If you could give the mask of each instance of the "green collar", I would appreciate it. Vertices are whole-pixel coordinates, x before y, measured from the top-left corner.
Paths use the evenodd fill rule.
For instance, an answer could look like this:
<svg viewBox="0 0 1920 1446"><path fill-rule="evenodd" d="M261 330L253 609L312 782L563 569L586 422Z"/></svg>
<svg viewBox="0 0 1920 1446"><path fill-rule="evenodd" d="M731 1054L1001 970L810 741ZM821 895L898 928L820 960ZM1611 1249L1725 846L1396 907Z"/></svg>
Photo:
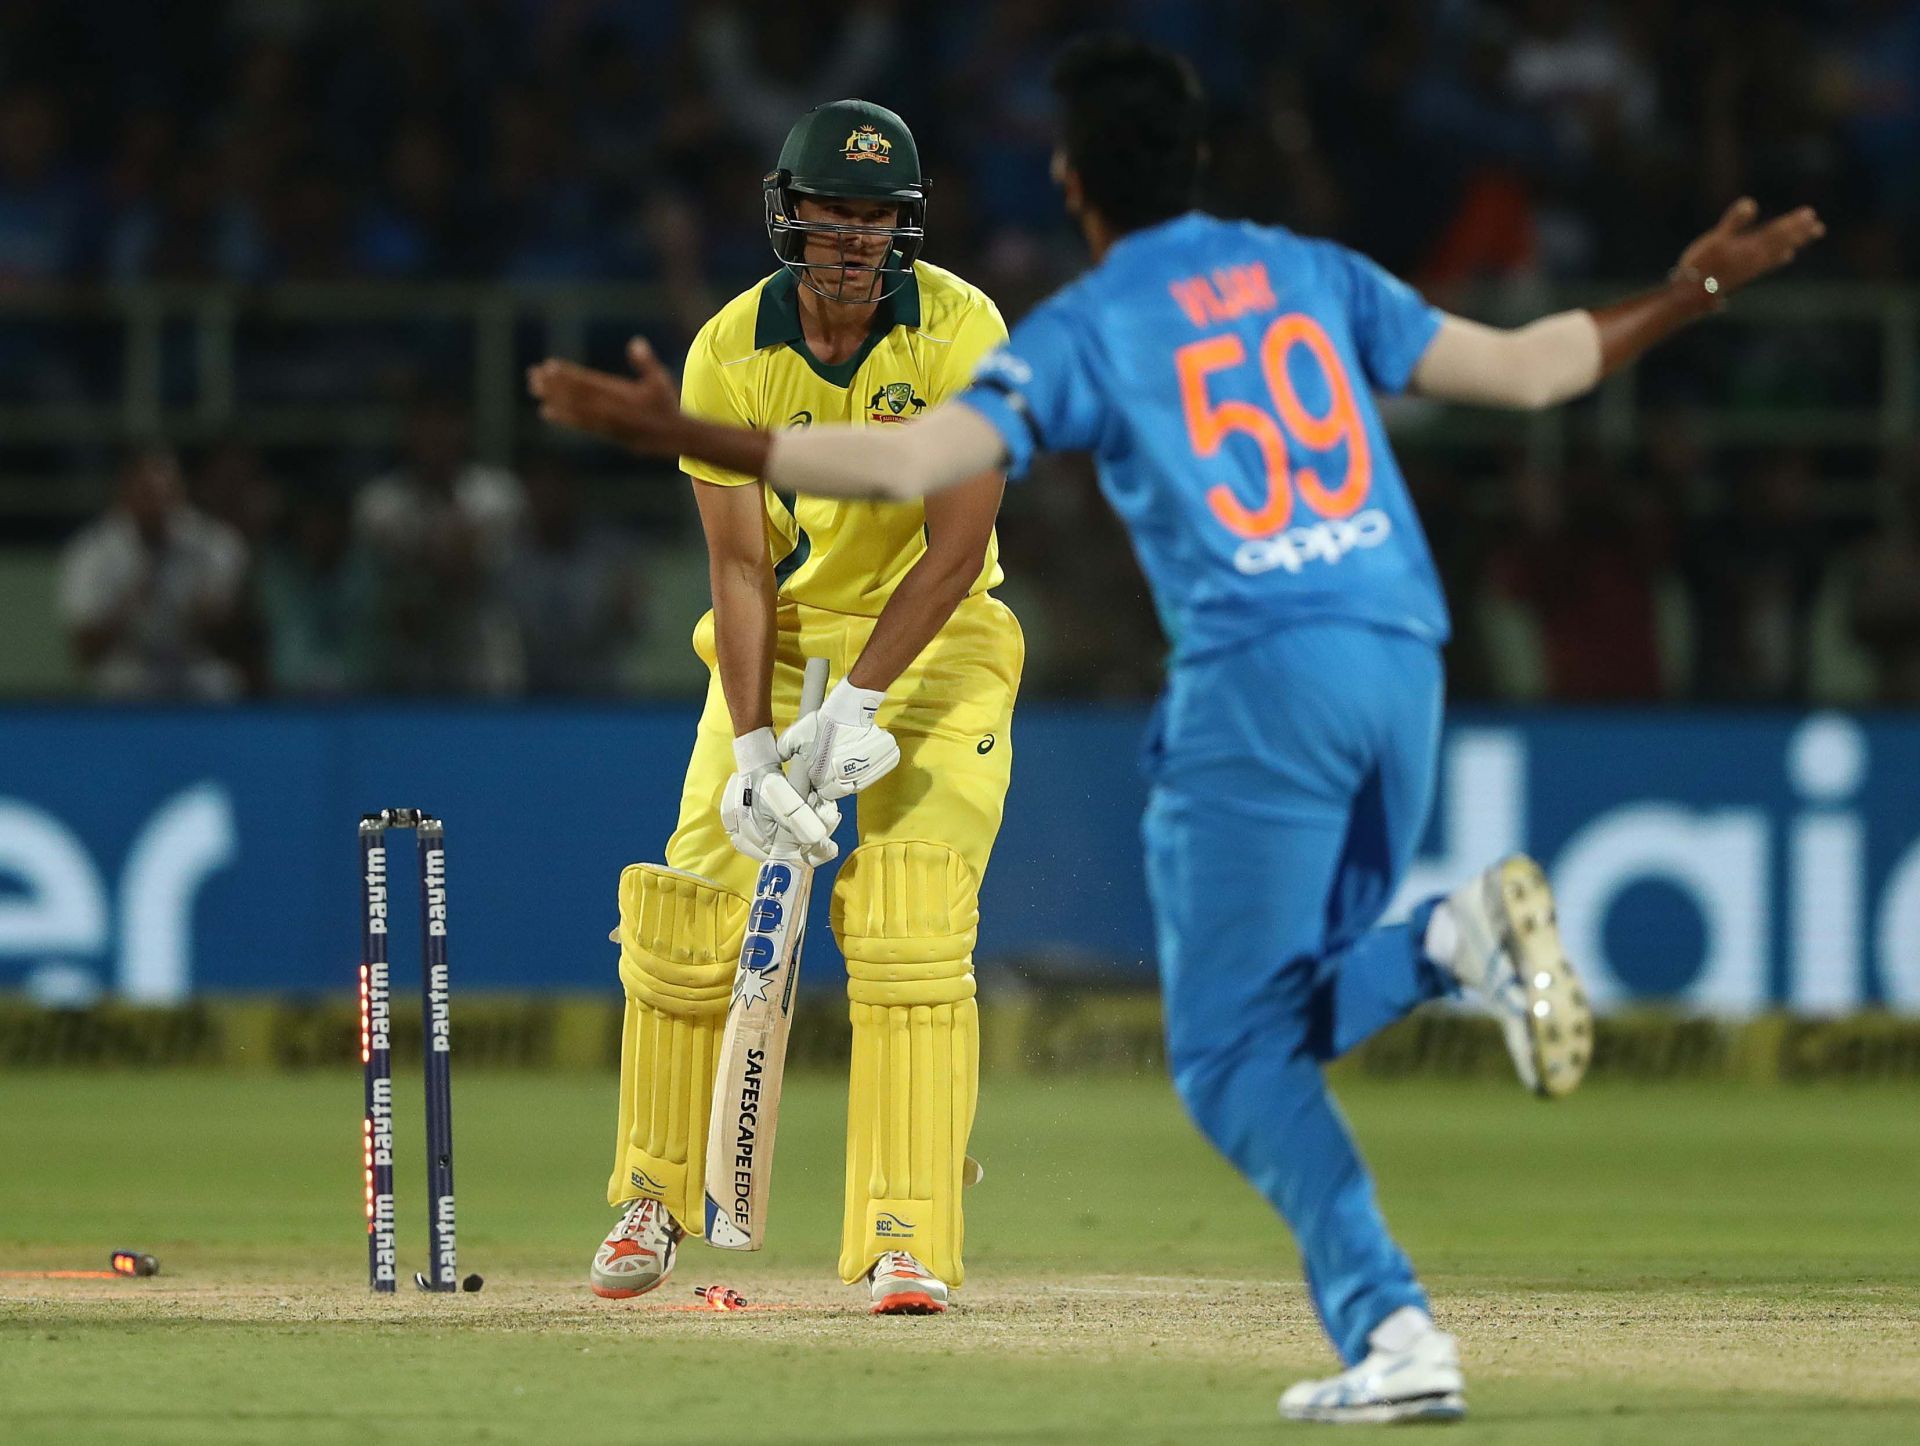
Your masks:
<svg viewBox="0 0 1920 1446"><path fill-rule="evenodd" d="M797 280L790 269L784 268L765 283L760 294L754 337L755 350L782 344L790 346L823 381L845 389L874 348L895 326L920 326L921 307L916 275L909 272L902 286L878 304L870 332L855 356L835 366L820 362L805 343L799 309Z"/></svg>

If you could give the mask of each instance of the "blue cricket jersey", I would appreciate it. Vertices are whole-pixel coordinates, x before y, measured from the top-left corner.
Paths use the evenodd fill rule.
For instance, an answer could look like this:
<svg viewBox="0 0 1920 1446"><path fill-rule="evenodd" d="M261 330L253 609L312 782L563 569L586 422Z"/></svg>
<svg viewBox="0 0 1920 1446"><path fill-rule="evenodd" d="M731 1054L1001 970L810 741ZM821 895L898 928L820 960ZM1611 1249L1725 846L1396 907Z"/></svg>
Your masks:
<svg viewBox="0 0 1920 1446"><path fill-rule="evenodd" d="M981 366L961 401L985 415L1006 441L1009 475L1019 478L1042 450L1086 450L1094 454L1103 491L1127 527L1176 658L1194 658L1298 621L1335 618L1397 630L1440 644L1449 635L1448 615L1431 556L1374 402L1374 393L1400 391L1440 324L1440 313L1374 263L1337 244L1195 212L1122 237L1097 268L1042 303Z"/></svg>

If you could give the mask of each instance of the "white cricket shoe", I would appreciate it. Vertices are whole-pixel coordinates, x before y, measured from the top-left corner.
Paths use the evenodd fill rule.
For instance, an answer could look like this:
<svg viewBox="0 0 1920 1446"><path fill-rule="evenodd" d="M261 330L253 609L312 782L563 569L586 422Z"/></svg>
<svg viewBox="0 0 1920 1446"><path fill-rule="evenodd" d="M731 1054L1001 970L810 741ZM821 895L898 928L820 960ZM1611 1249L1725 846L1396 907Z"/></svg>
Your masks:
<svg viewBox="0 0 1920 1446"><path fill-rule="evenodd" d="M590 1271L590 1285L595 1295L612 1299L630 1298L649 1292L663 1283L672 1271L683 1230L661 1202L643 1196L628 1203L619 1221L597 1248Z"/></svg>
<svg viewBox="0 0 1920 1446"><path fill-rule="evenodd" d="M1431 1327L1431 1323L1402 1350L1387 1350L1374 1343L1365 1359L1350 1369L1324 1380L1299 1382L1280 1397L1279 1411L1286 1419L1337 1424L1380 1424L1405 1421L1453 1421L1465 1416L1464 1378L1459 1365L1455 1337Z"/></svg>
<svg viewBox="0 0 1920 1446"><path fill-rule="evenodd" d="M1518 1075L1526 1088L1543 1097L1565 1096L1580 1084L1591 1058L1593 1045L1592 1011L1584 990L1561 945L1551 890L1543 871L1533 859L1514 854L1449 894L1446 904L1459 933L1448 967L1464 988L1499 1019Z"/></svg>
<svg viewBox="0 0 1920 1446"><path fill-rule="evenodd" d="M877 1315L924 1315L942 1313L947 1309L948 1287L907 1252L891 1251L882 1255L868 1273L872 1303L870 1313Z"/></svg>

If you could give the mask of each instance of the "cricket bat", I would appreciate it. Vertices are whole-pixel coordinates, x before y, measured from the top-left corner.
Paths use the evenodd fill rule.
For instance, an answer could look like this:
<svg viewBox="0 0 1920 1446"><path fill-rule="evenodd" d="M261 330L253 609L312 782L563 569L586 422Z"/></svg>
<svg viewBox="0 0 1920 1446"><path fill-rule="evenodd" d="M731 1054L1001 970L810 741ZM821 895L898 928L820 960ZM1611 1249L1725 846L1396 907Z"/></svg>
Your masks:
<svg viewBox="0 0 1920 1446"><path fill-rule="evenodd" d="M755 886L718 1059L706 1152L704 1222L706 1241L724 1249L758 1250L763 1243L784 1066L814 871L782 846L761 866ZM806 661L800 716L815 712L825 696L829 664L823 657ZM807 790L804 762L796 757L786 765L787 780L804 795Z"/></svg>

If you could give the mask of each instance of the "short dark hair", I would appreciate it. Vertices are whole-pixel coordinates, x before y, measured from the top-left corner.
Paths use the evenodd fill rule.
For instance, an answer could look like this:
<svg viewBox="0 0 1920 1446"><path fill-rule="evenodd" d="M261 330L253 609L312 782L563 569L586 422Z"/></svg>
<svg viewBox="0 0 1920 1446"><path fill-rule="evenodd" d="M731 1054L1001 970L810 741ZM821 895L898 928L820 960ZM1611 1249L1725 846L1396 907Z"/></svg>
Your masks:
<svg viewBox="0 0 1920 1446"><path fill-rule="evenodd" d="M1052 68L1051 85L1061 102L1060 142L1070 166L1080 175L1087 201L1120 231L1136 230L1180 214L1196 205L1205 150L1206 98L1192 66L1178 54L1126 35L1104 34L1078 38L1063 49Z"/></svg>

